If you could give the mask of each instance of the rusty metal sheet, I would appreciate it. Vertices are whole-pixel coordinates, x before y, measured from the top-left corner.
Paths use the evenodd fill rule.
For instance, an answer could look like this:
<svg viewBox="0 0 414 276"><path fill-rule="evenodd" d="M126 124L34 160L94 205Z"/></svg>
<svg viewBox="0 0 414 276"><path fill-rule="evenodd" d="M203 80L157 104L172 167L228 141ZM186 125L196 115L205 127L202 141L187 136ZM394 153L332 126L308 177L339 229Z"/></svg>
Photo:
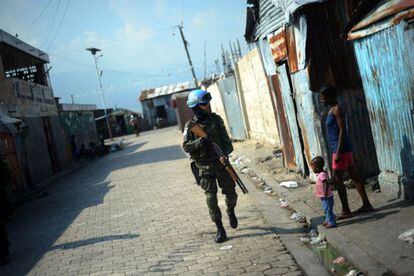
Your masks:
<svg viewBox="0 0 414 276"><path fill-rule="evenodd" d="M285 113L285 109L283 105L283 101L282 97L281 90L277 75L272 75L270 79L273 88L274 96L275 108L275 112L277 115L278 127L279 133L282 143L282 147L284 166L291 169L296 169L295 156L292 138L289 129Z"/></svg>
<svg viewBox="0 0 414 276"><path fill-rule="evenodd" d="M278 62L286 58L287 58L287 49L286 40L285 29L283 26L276 34L269 37L269 42L272 55L275 62Z"/></svg>
<svg viewBox="0 0 414 276"><path fill-rule="evenodd" d="M294 27L290 26L289 25L286 29L286 40L288 55L288 64L290 72L290 73L294 73L298 71L299 71L298 64L296 48L296 45L294 33Z"/></svg>
<svg viewBox="0 0 414 276"><path fill-rule="evenodd" d="M306 172L306 168L305 161L303 158L303 151L301 139L301 135L300 130L298 126L297 114L293 97L292 89L290 85L287 67L284 63L283 65L278 68L278 78L280 86L281 94L286 117L292 140L295 162L297 170L302 172L304 175Z"/></svg>

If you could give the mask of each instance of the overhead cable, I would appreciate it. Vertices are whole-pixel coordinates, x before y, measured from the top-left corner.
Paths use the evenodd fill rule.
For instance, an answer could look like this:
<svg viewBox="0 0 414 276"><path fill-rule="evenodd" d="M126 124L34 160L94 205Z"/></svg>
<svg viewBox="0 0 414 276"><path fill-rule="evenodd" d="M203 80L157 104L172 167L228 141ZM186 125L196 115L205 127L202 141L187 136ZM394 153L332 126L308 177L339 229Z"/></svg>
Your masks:
<svg viewBox="0 0 414 276"><path fill-rule="evenodd" d="M20 35L23 35L25 33L34 26L37 21L38 20L40 19L50 5L50 4L52 1L53 0L48 0L48 1L40 13L22 32L20 32Z"/></svg>
<svg viewBox="0 0 414 276"><path fill-rule="evenodd" d="M52 22L48 31L45 39L42 44L41 44L39 48L43 48L43 47L46 43L52 30L54 26L54 25L57 15L60 5L60 0L58 0L57 6L55 12L53 16Z"/></svg>
<svg viewBox="0 0 414 276"><path fill-rule="evenodd" d="M49 50L51 47L59 32L63 23L65 17L71 0L67 0L66 6L64 12L64 13L62 17L58 27L52 39L51 40L47 49Z"/></svg>

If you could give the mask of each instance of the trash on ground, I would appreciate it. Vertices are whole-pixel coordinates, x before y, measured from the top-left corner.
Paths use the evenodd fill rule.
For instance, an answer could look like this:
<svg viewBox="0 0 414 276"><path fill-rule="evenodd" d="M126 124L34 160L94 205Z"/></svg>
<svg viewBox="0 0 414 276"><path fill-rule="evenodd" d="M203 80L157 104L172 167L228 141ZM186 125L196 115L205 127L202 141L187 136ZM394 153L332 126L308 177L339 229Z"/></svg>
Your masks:
<svg viewBox="0 0 414 276"><path fill-rule="evenodd" d="M251 169L245 168L241 170L241 173L244 174L249 174L250 170Z"/></svg>
<svg viewBox="0 0 414 276"><path fill-rule="evenodd" d="M219 249L222 250L229 250L233 248L233 245L225 245L227 246L223 246Z"/></svg>
<svg viewBox="0 0 414 276"><path fill-rule="evenodd" d="M346 275L347 276L363 276L363 273L358 271L354 269L350 270Z"/></svg>
<svg viewBox="0 0 414 276"><path fill-rule="evenodd" d="M125 141L124 139L120 140L122 141L116 142L110 146L110 151L113 152L123 150L125 146Z"/></svg>
<svg viewBox="0 0 414 276"><path fill-rule="evenodd" d="M273 192L273 190L269 187L265 189L264 192L269 194Z"/></svg>
<svg viewBox="0 0 414 276"><path fill-rule="evenodd" d="M317 231L315 229L311 229L309 233L310 236L313 237L317 237L318 235Z"/></svg>
<svg viewBox="0 0 414 276"><path fill-rule="evenodd" d="M292 214L290 218L293 219L298 222L301 223L305 222L306 220L305 216L303 214L296 212Z"/></svg>
<svg viewBox="0 0 414 276"><path fill-rule="evenodd" d="M310 238L302 237L298 239L300 240L299 241L303 243L310 243L311 239Z"/></svg>
<svg viewBox="0 0 414 276"><path fill-rule="evenodd" d="M335 274L337 271L333 266L330 270L331 273Z"/></svg>
<svg viewBox="0 0 414 276"><path fill-rule="evenodd" d="M320 243L324 241L324 237L320 235L316 237L312 237L310 243L312 245L320 244Z"/></svg>
<svg viewBox="0 0 414 276"><path fill-rule="evenodd" d="M279 199L280 203L280 207L282 208L286 208L290 206L289 205L288 202L283 199Z"/></svg>
<svg viewBox="0 0 414 276"><path fill-rule="evenodd" d="M412 229L411 229L401 234L400 234L398 238L403 241L408 242L410 244L414 244L414 228Z"/></svg>
<svg viewBox="0 0 414 276"><path fill-rule="evenodd" d="M288 188L293 188L298 187L298 186L297 182L293 181L286 181L279 184L279 186L282 186Z"/></svg>
<svg viewBox="0 0 414 276"><path fill-rule="evenodd" d="M333 261L333 264L344 264L346 261L347 260L343 257L341 256L337 258Z"/></svg>

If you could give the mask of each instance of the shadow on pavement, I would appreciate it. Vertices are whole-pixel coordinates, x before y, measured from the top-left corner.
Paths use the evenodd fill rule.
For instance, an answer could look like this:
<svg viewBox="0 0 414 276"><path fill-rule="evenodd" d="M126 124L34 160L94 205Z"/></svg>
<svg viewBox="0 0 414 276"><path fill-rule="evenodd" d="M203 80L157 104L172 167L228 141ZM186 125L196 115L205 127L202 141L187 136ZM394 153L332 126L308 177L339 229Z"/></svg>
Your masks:
<svg viewBox="0 0 414 276"><path fill-rule="evenodd" d="M139 235L112 235L101 238L94 238L57 245L53 245L70 226L83 227L84 222L80 221L77 226L73 223L84 209L103 204L105 197L110 190L112 181L107 177L112 171L125 166L133 166L139 164L163 161L163 155L172 160L186 157L178 146L138 152L136 151L146 143L128 145L124 150L112 153L87 165L76 172L54 183L47 188L47 196L21 204L15 211L13 223L9 223L8 227L11 255L11 263L6 266L0 267L0 275L28 275L46 253L52 250L73 248L106 241L135 238Z"/></svg>
<svg viewBox="0 0 414 276"><path fill-rule="evenodd" d="M263 232L253 233L243 234L237 235L230 237L232 239L248 237L259 237L268 235L283 234L293 234L304 233L304 229L299 227L288 229L289 228L273 227L265 227L251 226L253 227L240 228L239 230L243 231L244 230L260 230Z"/></svg>
<svg viewBox="0 0 414 276"><path fill-rule="evenodd" d="M107 241L122 240L126 240L133 239L139 237L139 235L137 234L125 234L123 235L113 235L96 238L92 238L78 241L71 242L55 245L49 248L49 251L52 251L58 249L64 250L77 248L79 247L86 246L98 243Z"/></svg>
<svg viewBox="0 0 414 276"><path fill-rule="evenodd" d="M188 158L184 153L181 147L177 145L168 146L140 151L136 151L128 152L124 150L126 154L122 154L122 152L119 152L119 155L111 157L111 161L114 162L113 167L115 169L121 169L133 166L155 163L171 161L180 159L184 159Z"/></svg>

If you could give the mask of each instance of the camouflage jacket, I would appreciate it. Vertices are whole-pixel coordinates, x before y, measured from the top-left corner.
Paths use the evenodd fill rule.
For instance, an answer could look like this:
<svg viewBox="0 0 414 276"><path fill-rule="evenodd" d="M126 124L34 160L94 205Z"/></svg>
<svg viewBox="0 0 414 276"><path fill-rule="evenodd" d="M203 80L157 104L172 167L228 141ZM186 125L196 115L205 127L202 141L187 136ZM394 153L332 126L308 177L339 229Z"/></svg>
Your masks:
<svg viewBox="0 0 414 276"><path fill-rule="evenodd" d="M216 160L213 153L203 146L201 139L196 137L190 130L196 123L201 125L211 141L217 143L226 155L230 154L233 150L232 143L225 128L224 123L221 117L215 113L211 113L207 118L201 121L195 117L189 121L187 123L184 129L184 138L183 147L185 152L189 153L192 159L197 162L211 162Z"/></svg>

